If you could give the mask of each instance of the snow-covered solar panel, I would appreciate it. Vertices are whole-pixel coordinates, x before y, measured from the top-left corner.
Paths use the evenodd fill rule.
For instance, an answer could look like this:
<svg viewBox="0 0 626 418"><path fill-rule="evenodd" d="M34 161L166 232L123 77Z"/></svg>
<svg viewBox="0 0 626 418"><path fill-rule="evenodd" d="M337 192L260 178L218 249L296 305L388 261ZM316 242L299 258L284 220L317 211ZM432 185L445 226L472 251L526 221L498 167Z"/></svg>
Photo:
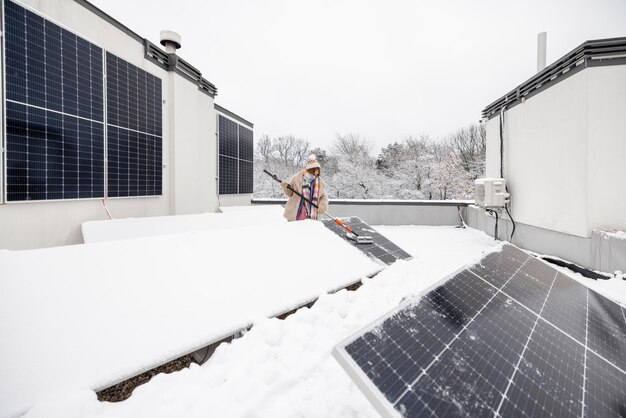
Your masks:
<svg viewBox="0 0 626 418"><path fill-rule="evenodd" d="M248 326L259 317L273 317L313 301L321 295L350 285L381 270L381 266L338 239L317 221L286 222L110 242L25 251L0 251L0 417L21 415L39 402L56 394L87 388L100 390L229 336ZM302 269L300 241L306 236L319 244L314 253L322 261L313 269ZM339 258L342 263L328 262Z"/></svg>
<svg viewBox="0 0 626 418"><path fill-rule="evenodd" d="M229 208L219 208L225 213L205 213L199 214L133 218L127 218L91 221L84 222L81 227L84 243L142 238L153 236L188 233L200 231L230 228L237 228L270 224L281 224L287 222L283 215L283 209L277 205L267 205L265 206L256 206Z"/></svg>
<svg viewBox="0 0 626 418"><path fill-rule="evenodd" d="M553 416L622 416L626 410L626 313L623 307L591 290L510 244L503 244L500 249L488 254L476 264L458 272L416 301L405 304L335 347L334 355L381 413L386 416Z"/></svg>
<svg viewBox="0 0 626 418"><path fill-rule="evenodd" d="M346 229L336 224L334 220L330 219L326 219L322 220L325 226L370 257L386 265L390 265L399 259L406 260L410 260L412 256L392 242L358 217L347 217L341 218L345 225L349 226L358 236L370 236L374 242L369 244L359 244L355 241L347 237Z"/></svg>

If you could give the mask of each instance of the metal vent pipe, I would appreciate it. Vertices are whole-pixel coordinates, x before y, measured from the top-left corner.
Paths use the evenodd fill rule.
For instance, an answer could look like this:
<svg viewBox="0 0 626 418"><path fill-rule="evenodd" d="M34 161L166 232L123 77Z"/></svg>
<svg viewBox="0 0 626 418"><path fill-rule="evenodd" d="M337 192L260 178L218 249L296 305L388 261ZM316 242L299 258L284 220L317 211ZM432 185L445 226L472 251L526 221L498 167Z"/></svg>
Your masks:
<svg viewBox="0 0 626 418"><path fill-rule="evenodd" d="M547 32L540 32L537 36L537 73L541 72L546 66L546 61L547 39Z"/></svg>

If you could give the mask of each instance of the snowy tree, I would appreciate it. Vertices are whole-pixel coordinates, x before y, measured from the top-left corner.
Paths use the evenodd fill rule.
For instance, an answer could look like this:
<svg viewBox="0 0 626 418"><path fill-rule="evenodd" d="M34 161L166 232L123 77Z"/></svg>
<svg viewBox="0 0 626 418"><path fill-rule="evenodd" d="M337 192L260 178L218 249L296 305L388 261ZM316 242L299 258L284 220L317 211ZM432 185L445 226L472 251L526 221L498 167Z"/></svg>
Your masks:
<svg viewBox="0 0 626 418"><path fill-rule="evenodd" d="M322 176L327 177L331 177L337 172L338 168L338 163L337 158L332 155L329 155L323 148L317 147L313 149L312 148L311 153L315 155L322 168Z"/></svg>
<svg viewBox="0 0 626 418"><path fill-rule="evenodd" d="M320 147L311 150L308 142L292 135L270 138L266 135L259 139L255 152L255 195L261 197L282 197L282 193L273 180L262 173L263 167L283 178L287 178L303 167L309 154L314 152L322 167L322 175L326 182L329 198L374 199L378 198L395 199L470 199L473 194L473 180L484 175L486 146L485 127L481 125L470 125L438 140L431 139L428 135L411 136L389 143L375 159L372 155L373 146L366 138L356 133L337 135L328 152Z"/></svg>
<svg viewBox="0 0 626 418"><path fill-rule="evenodd" d="M274 138L264 135L259 140L255 149L254 174L255 183L254 186L254 195L258 197L263 197L278 198L283 197L282 191L276 182L262 171L266 169L280 178L287 179L304 166L309 153L310 145L308 141L296 137L292 135L286 135Z"/></svg>
<svg viewBox="0 0 626 418"><path fill-rule="evenodd" d="M470 173L471 180L484 176L486 148L486 127L482 124L474 124L458 130L447 138L452 151L462 165L466 172Z"/></svg>
<svg viewBox="0 0 626 418"><path fill-rule="evenodd" d="M334 198L365 199L379 198L384 194L385 182L382 175L376 168L376 162L371 153L373 146L368 140L358 134L350 133L343 135L337 135L330 149L333 157L337 160L337 172L327 180L329 197Z"/></svg>

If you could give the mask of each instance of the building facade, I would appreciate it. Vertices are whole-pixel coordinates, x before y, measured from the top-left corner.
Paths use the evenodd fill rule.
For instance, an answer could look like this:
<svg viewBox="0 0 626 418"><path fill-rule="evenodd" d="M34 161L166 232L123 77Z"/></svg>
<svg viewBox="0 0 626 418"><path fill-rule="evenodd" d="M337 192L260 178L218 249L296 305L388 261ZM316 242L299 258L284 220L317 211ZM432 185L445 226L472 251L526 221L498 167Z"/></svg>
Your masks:
<svg viewBox="0 0 626 418"><path fill-rule="evenodd" d="M621 231L626 230L626 135L626 37L587 41L485 108L483 112L487 134L486 177L505 177L511 197L511 214L518 227L513 242L537 252L556 255L593 268L609 271L626 268L626 242ZM511 226L503 213L510 236Z"/></svg>
<svg viewBox="0 0 626 418"><path fill-rule="evenodd" d="M4 0L2 4L3 44L2 52L3 104L2 158L0 166L0 248L17 249L46 247L82 243L80 224L85 221L101 219L188 214L217 211L219 205L249 204L252 192L253 124L214 103L217 88L195 68L171 51L164 51L84 0L22 1Z"/></svg>

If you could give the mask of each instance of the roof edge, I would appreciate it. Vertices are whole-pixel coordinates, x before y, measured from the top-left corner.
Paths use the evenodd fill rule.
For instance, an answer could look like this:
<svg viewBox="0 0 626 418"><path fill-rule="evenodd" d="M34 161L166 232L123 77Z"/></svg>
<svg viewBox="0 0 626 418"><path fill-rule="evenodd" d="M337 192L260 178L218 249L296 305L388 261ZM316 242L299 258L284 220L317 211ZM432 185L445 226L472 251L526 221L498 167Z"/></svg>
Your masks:
<svg viewBox="0 0 626 418"><path fill-rule="evenodd" d="M490 119L500 113L501 109L510 108L520 103L524 100L550 87L587 67L617 65L626 65L626 37L593 40L588 40L571 51L506 94L485 107L482 112L482 117Z"/></svg>
<svg viewBox="0 0 626 418"><path fill-rule="evenodd" d="M216 103L214 103L214 109L221 113L234 119L245 125L246 125L252 129L254 125L253 123L232 112L229 110L221 106Z"/></svg>
<svg viewBox="0 0 626 418"><path fill-rule="evenodd" d="M104 20L111 24L124 33L143 45L145 50L144 58L148 59L167 70L167 64L162 61L162 57L167 58L167 54L157 46L151 42L146 38L144 38L105 12L86 0L74 0L74 2L80 5ZM217 96L217 89L214 84L202 77L201 72L194 67L185 60L179 57L175 70L179 74L189 81L198 85L199 90L212 97Z"/></svg>

